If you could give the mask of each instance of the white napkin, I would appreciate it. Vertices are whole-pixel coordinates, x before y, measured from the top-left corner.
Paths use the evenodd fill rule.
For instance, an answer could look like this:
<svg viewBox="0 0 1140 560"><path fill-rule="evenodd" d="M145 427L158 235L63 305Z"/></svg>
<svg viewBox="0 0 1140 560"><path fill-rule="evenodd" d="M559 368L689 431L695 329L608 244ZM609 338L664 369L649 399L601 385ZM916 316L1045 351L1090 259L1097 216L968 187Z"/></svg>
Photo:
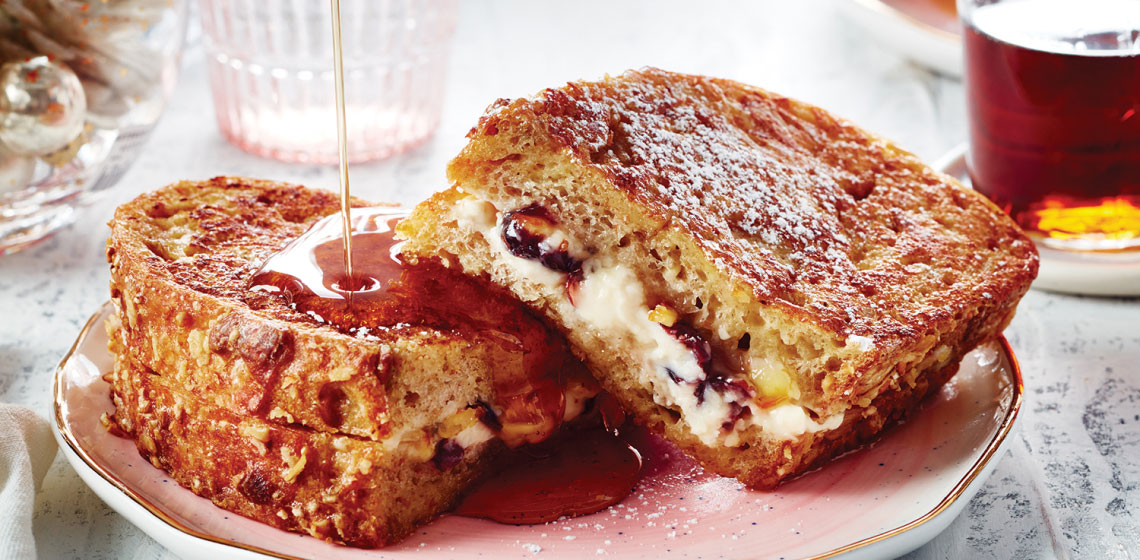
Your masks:
<svg viewBox="0 0 1140 560"><path fill-rule="evenodd" d="M35 496L45 475L55 456L57 447L47 422L25 407L0 402L0 559L26 559L35 558L36 552L32 529L32 521L35 503Z"/></svg>

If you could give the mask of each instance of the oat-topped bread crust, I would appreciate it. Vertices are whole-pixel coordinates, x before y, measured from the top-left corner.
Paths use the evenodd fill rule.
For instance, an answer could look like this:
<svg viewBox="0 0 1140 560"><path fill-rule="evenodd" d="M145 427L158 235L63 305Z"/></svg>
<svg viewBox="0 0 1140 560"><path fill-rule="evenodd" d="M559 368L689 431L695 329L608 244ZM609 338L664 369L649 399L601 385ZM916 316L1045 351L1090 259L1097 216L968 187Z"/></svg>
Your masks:
<svg viewBox="0 0 1140 560"><path fill-rule="evenodd" d="M290 184L220 176L207 182L182 182L142 196L120 207L112 220L107 252L112 274L111 297L122 313L127 350L136 361L223 405L277 422L296 423L321 431L338 432L376 440L399 436L406 427L429 425L464 407L474 395L487 400L495 370L523 370L523 356L501 342L502 335L469 330L461 332L404 324L370 330L367 336L350 336L290 307L284 298L249 290L249 281L263 261L309 228L315 221L339 210L339 202L333 194ZM428 394L409 383L418 380L428 386L433 378L440 381ZM397 406L402 402L415 402L417 407ZM581 365L570 365L582 378Z"/></svg>
<svg viewBox="0 0 1140 560"><path fill-rule="evenodd" d="M378 546L395 542L451 505L470 480L487 472L502 450L550 433L582 410L598 389L557 332L500 288L436 275L434 267L400 268L386 285L387 304L422 277L431 278L433 288L454 290L483 303L474 311L511 319L509 324L469 323L452 328L417 322L399 299L391 327L384 318L367 330L342 331L294 308L288 298L249 288L262 263L340 206L334 195L296 185L232 177L220 177L204 182L181 182L141 196L116 210L107 247L115 314L109 319L110 349L119 358L113 381L117 425L135 440L140 452L182 484L227 509L272 525L358 546ZM524 328L547 345L540 348L512 336ZM520 400L530 406L518 414ZM552 395L560 408L550 408Z"/></svg>
<svg viewBox="0 0 1140 560"><path fill-rule="evenodd" d="M187 488L226 509L282 529L310 534L316 538L371 548L397 542L419 525L451 506L461 491L488 466L491 453L470 453L444 472L429 463L403 464L404 458L387 451L381 443L345 435L325 433L272 422L219 406L186 391L171 378L157 374L120 353L109 377L116 410L110 419L114 426L134 439L141 455ZM482 446L503 445L493 439Z"/></svg>
<svg viewBox="0 0 1140 560"><path fill-rule="evenodd" d="M398 231L409 239L407 254L444 256L472 274L490 277L556 320L603 384L646 423L658 425L707 467L766 487L811 465L822 433L850 447L866 426L879 424L877 398L903 391L912 402L928 391L911 390L950 368L971 348L1001 332L1038 270L1033 245L994 204L885 140L813 106L733 81L645 69L594 82L578 82L525 99L496 101L469 134L470 142L447 169L455 188L427 200ZM662 364L660 333L625 328L638 313L626 313L619 321L596 312L638 300L656 321L696 353L701 367L688 377ZM717 435L718 421L699 434L692 419L708 399L708 387L724 395L725 428ZM786 403L800 408L808 423L779 434L772 420ZM683 385L697 396L683 395L669 383ZM621 291L601 305L589 300Z"/></svg>
<svg viewBox="0 0 1140 560"><path fill-rule="evenodd" d="M236 410L329 431L339 431L375 439L386 435L388 397L384 384L388 374L390 347L349 337L317 324L265 296L253 303L265 303L264 311L246 303L249 280L262 262L319 219L337 211L339 204L332 194L288 184L219 176L205 183L186 181L143 195L116 209L106 254L111 265L111 297L122 317L128 351L142 365L175 377L185 386ZM330 407L326 410L309 404L321 402L322 389Z"/></svg>

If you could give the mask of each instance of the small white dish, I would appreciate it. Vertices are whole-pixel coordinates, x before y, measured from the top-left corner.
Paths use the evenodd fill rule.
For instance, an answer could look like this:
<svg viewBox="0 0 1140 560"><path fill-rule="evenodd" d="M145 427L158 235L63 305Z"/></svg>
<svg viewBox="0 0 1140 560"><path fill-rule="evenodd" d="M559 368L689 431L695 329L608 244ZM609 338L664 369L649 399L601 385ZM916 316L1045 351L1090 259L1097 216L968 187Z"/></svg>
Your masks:
<svg viewBox="0 0 1140 560"><path fill-rule="evenodd" d="M1032 287L1042 290L1074 294L1105 296L1140 296L1140 251L1103 252L1058 250L1036 243L1041 259L1039 274ZM967 186L971 184L966 162L967 144L962 144L941 157L934 163L934 168L955 178Z"/></svg>
<svg viewBox="0 0 1140 560"><path fill-rule="evenodd" d="M512 526L448 515L422 528L402 543L375 551L336 546L306 536L284 532L218 508L175 483L139 456L132 441L111 435L99 420L113 409L103 374L113 365L103 324L113 308L106 303L88 322L55 374L54 432L65 457L84 480L108 505L181 558L214 560L282 558L372 559L539 558L550 560L609 557L628 558L842 558L846 560L897 557L927 543L950 524L986 480L1003 453L1022 401L1021 374L1004 339L977 349L963 360L959 374L905 423L892 429L878 441L768 492L749 491L734 480L708 474L681 453L665 443L646 456L646 470L635 492L621 503L597 514L532 526Z"/></svg>
<svg viewBox="0 0 1140 560"><path fill-rule="evenodd" d="M864 31L869 38L918 63L952 77L961 77L963 67L961 37L956 13L942 7L946 0L835 0L837 6L846 18Z"/></svg>

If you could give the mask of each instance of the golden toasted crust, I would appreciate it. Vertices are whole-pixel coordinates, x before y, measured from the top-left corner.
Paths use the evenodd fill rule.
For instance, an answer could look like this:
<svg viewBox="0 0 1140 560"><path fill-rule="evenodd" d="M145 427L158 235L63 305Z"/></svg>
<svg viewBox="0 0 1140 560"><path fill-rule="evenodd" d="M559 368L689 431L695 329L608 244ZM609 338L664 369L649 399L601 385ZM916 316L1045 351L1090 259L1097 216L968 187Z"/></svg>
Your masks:
<svg viewBox="0 0 1140 560"><path fill-rule="evenodd" d="M120 207L112 221L106 256L111 264L111 297L117 312L109 319L110 349L120 357L115 380L116 422L135 439L141 452L182 484L225 508L269 524L359 546L379 546L397 541L417 525L446 509L471 478L485 472L504 446L499 438L524 438L531 418L484 418L502 399L526 399L533 386L503 381L528 379L533 372L519 341L494 329L473 326L456 331L401 324L350 336L295 310L284 301L247 289L260 263L339 206L334 196L295 185L221 176L206 182L182 182L144 195ZM580 382L590 377L552 332L560 381L580 394L597 390ZM517 305L518 328L548 329L531 311L487 288L484 311Z"/></svg>
<svg viewBox="0 0 1140 560"><path fill-rule="evenodd" d="M432 425L455 410L480 399L491 402L493 368L522 369L522 359L491 336L476 332L459 334L412 326L373 330L368 338L347 336L288 307L281 299L248 291L248 281L262 261L308 228L314 221L338 210L339 204L333 195L295 185L221 176L204 183L182 182L140 197L120 207L112 221L107 253L111 268L111 297L123 319L123 337L132 359L177 381L180 386L233 410L282 423L379 440L406 429Z"/></svg>
<svg viewBox="0 0 1140 560"><path fill-rule="evenodd" d="M765 487L860 439L848 434L872 432L942 381L930 373L950 371L966 352L1002 331L1037 271L1037 255L1031 242L992 203L889 143L817 108L736 82L648 69L544 91L535 98L496 102L469 135L471 140L447 171L457 187L425 201L400 228L410 254L441 256L507 287L557 322L602 383L646 424L662 426L674 441L713 470ZM688 433L676 407L656 404L653 389L640 377L646 363L637 344L598 330L578 317L563 288L529 278L488 244L487 231L478 231L461 208L467 195L490 204L497 215L536 204L544 208L567 236L581 244L585 260L602 260L630 269L643 286L648 307L663 303L711 344L715 356L763 391L767 380L787 375L792 386L780 394L821 419L844 413L844 424L828 433L804 434L787 445L753 428L741 435L745 446L714 449Z"/></svg>
<svg viewBox="0 0 1140 560"><path fill-rule="evenodd" d="M158 375L119 353L110 379L116 411L111 419L119 429L134 438L140 454L184 486L228 510L282 529L306 533L318 538L363 547L378 547L396 542L452 504L458 494L480 473L485 471L491 455L486 449L471 450L457 465L445 471L386 451L382 444L345 435L328 434L267 421L216 406L187 392L170 378ZM502 446L494 439L481 447Z"/></svg>
<svg viewBox="0 0 1140 560"><path fill-rule="evenodd" d="M386 434L388 400L384 385L388 375L388 348L298 320L297 313L264 297L266 308L262 313L246 303L247 282L262 261L306 230L314 221L337 210L339 204L331 194L286 184L221 177L205 182L182 182L142 196L116 209L106 254L111 265L111 298L122 317L127 348L135 361L175 378L188 390L215 398L219 404L243 412L295 421L313 428L375 438ZM330 426L318 406L322 389L333 384L346 388L352 401L344 426Z"/></svg>

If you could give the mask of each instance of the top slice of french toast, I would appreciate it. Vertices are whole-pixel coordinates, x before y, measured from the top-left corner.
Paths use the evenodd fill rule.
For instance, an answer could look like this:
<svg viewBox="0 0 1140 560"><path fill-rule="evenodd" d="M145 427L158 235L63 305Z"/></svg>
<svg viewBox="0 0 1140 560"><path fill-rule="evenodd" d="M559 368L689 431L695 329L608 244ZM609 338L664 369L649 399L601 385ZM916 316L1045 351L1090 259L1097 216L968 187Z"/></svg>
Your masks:
<svg viewBox="0 0 1140 560"><path fill-rule="evenodd" d="M390 442L394 449L405 443L428 449L423 460L431 458L431 446L438 437L433 426L479 402L494 406L504 398L502 379L524 378L535 369L512 336L496 330L463 329L396 320L390 325L350 335L294 308L286 298L251 290L249 282L264 261L306 231L314 222L339 210L339 201L333 194L291 184L232 177L219 177L203 182L184 181L144 195L118 208L113 219L107 253L111 268L111 296L121 316L125 351L136 361L159 374L176 378L187 391L238 412L316 430ZM463 285L473 296L508 310L518 309L523 328L552 334L552 355L566 354L565 378L586 378L589 374L571 357L560 337L514 300L490 287ZM503 437L512 427L509 418L501 418ZM523 383L515 391L540 390Z"/></svg>

